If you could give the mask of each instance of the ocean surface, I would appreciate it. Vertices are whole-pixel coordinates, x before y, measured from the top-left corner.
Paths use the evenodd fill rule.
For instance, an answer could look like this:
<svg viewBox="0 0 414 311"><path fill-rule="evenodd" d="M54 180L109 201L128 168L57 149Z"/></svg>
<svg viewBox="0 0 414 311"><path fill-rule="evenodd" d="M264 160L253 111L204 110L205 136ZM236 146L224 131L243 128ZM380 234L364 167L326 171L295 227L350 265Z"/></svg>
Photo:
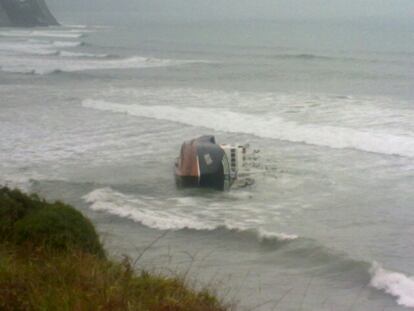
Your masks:
<svg viewBox="0 0 414 311"><path fill-rule="evenodd" d="M387 310L400 311L414 309L414 87L414 24L393 21L262 21L258 20L199 22L105 20L90 25L72 15L65 26L45 29L0 29L0 183L39 193L49 199L59 199L70 203L89 216L96 225L110 254L116 258L126 255L137 260L137 267L168 274L184 273L195 287L212 286L225 301L236 301L239 310L353 310L358 311ZM256 183L250 187L224 192L201 190L176 190L173 177L173 164L183 141L204 134L213 134L220 143L249 143L251 148L260 150L258 162L261 169L255 175Z"/></svg>

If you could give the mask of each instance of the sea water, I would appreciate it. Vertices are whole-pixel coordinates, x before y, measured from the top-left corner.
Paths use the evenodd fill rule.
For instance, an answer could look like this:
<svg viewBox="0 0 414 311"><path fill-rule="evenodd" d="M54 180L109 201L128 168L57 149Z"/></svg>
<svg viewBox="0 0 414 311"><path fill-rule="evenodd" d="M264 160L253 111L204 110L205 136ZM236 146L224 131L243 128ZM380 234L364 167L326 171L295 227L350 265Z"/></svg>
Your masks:
<svg viewBox="0 0 414 311"><path fill-rule="evenodd" d="M114 23L109 17L100 22L43 29L0 29L0 182L72 204L89 216L96 225L110 254L116 258L126 255L138 259L137 267L169 274L184 273L195 287L214 287L225 301L236 301L240 310L407 310L414 307L414 161L414 25L409 23L371 20L360 22L266 20L200 21L137 21L132 19ZM260 150L260 168L253 186L226 192L175 189L173 164L182 142L204 134L214 134L219 143L241 142ZM68 23L86 22L73 14L66 18Z"/></svg>

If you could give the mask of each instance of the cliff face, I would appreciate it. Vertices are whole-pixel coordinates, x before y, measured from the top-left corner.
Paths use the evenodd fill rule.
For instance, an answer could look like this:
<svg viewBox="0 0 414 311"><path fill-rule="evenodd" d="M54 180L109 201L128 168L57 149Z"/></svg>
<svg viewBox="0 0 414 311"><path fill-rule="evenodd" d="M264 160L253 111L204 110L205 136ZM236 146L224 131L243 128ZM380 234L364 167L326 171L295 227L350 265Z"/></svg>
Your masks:
<svg viewBox="0 0 414 311"><path fill-rule="evenodd" d="M57 21L51 13L48 8L44 0L0 0L0 26L7 27L28 27L43 26L58 25Z"/></svg>

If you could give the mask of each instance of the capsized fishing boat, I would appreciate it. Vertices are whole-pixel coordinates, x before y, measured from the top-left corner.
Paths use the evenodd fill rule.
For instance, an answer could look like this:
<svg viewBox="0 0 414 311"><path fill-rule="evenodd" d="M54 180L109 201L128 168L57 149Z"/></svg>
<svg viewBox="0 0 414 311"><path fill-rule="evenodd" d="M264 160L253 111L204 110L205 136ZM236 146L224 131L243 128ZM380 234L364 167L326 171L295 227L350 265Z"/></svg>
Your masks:
<svg viewBox="0 0 414 311"><path fill-rule="evenodd" d="M183 143L181 147L180 154L175 163L175 175L176 185L181 188L188 187L193 187L210 188L220 190L228 190L232 187L239 187L251 185L255 181L250 177L249 170L249 164L252 158L248 151L249 145L243 145L217 144L214 136L203 136Z"/></svg>

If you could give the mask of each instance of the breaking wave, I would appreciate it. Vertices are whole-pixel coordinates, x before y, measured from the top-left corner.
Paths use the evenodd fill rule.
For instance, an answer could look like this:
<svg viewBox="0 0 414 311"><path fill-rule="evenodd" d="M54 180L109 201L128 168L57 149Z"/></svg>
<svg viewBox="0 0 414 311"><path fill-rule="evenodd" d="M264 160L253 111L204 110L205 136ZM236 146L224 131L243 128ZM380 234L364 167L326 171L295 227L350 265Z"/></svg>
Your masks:
<svg viewBox="0 0 414 311"><path fill-rule="evenodd" d="M61 25L68 28L83 29L87 29L88 27L87 25L77 24L63 24L65 25Z"/></svg>
<svg viewBox="0 0 414 311"><path fill-rule="evenodd" d="M41 75L62 72L71 72L88 70L123 69L173 66L182 64L198 62L199 61L164 59L147 57L135 56L126 57L122 58L116 55L100 53L92 53L88 51L65 50L67 49L74 48L84 45L86 43L77 39L94 30L83 28L67 29L34 30L10 30L0 31L0 70L5 72L29 74L37 74Z"/></svg>
<svg viewBox="0 0 414 311"><path fill-rule="evenodd" d="M331 125L315 124L301 124L275 116L271 117L254 115L217 108L181 107L150 105L152 106L121 104L99 100L88 99L83 101L83 107L107 111L125 113L136 116L145 117L176 122L187 125L209 128L219 131L250 134L262 137L339 149L348 148L369 152L407 157L414 157L414 137L410 136L389 134L371 129L356 129Z"/></svg>
<svg viewBox="0 0 414 311"><path fill-rule="evenodd" d="M77 47L85 45L86 44L82 41L54 41L50 43L52 44L52 45L59 48L72 47Z"/></svg>
<svg viewBox="0 0 414 311"><path fill-rule="evenodd" d="M20 54L35 55L53 55L57 53L57 51L53 45L49 44L45 44L38 42L0 42L0 52L3 54L15 55L16 53Z"/></svg>
<svg viewBox="0 0 414 311"><path fill-rule="evenodd" d="M211 232L219 230L225 230L231 233L241 234L247 236L253 236L258 242L281 241L291 241L297 239L298 235L271 232L263 229L249 228L239 224L239 226L217 221L201 219L188 213L174 211L176 212L167 211L163 208L157 208L158 203L151 200L153 199L146 197L130 196L115 191L110 188L101 188L93 191L83 197L84 200L89 203L92 210L106 212L110 214L129 219L148 227L159 230L170 230L174 231L187 230L207 231Z"/></svg>
<svg viewBox="0 0 414 311"><path fill-rule="evenodd" d="M113 56L109 54L98 54L92 53L74 52L64 51L60 51L59 50L58 55L64 57L83 58L112 58L110 57L116 58L116 56Z"/></svg>
<svg viewBox="0 0 414 311"><path fill-rule="evenodd" d="M397 303L406 307L414 308L414 277L409 277L401 273L389 271L381 267L378 263L374 263L370 271L372 278L370 282L371 286L377 289L382 290L388 294L393 296L397 298Z"/></svg>
<svg viewBox="0 0 414 311"><path fill-rule="evenodd" d="M69 48L82 46L84 42L76 41L54 41L40 40L30 39L25 41L12 41L0 42L0 53L7 55L23 54L24 55L39 55L43 56L52 55L59 55L59 53L66 54L72 53L70 52L57 50L63 48Z"/></svg>
<svg viewBox="0 0 414 311"><path fill-rule="evenodd" d="M71 55L64 53L67 58L65 59L59 57L46 59L42 58L26 57L8 57L7 62L0 59L0 70L4 71L4 72L37 74L42 75L59 72L73 72L89 70L122 69L129 69L173 66L188 63L188 61L182 61L167 59L162 59L142 57L138 56L134 57L119 59L117 58L113 59L108 55L93 55L91 54L87 56L84 54Z"/></svg>
<svg viewBox="0 0 414 311"><path fill-rule="evenodd" d="M30 38L44 38L42 37L49 38L59 38L74 39L83 37L84 35L82 31L70 31L72 30L67 31L61 30L49 30L51 31L39 30L30 31L24 30L9 30L7 31L1 31L0 34L1 37L12 37L19 38L17 37Z"/></svg>
<svg viewBox="0 0 414 311"><path fill-rule="evenodd" d="M160 210L153 206L150 197L126 195L115 191L110 188L101 188L93 191L83 197L92 210L104 212L134 221L148 227L159 230L184 231L192 231L203 232L226 238L234 239L259 243L274 250L278 250L278 255L290 260L283 260L284 264L299 266L310 266L319 269L321 273L328 275L339 275L343 278L349 278L354 281L358 280L363 284L368 284L373 287L397 298L397 303L406 307L414 308L414 279L403 274L386 270L376 263L371 263L351 258L340 252L328 249L312 239L301 238L296 235L281 233L270 232L257 228L251 228L232 226L224 223L220 224L201 220L188 214L174 214L165 210Z"/></svg>

